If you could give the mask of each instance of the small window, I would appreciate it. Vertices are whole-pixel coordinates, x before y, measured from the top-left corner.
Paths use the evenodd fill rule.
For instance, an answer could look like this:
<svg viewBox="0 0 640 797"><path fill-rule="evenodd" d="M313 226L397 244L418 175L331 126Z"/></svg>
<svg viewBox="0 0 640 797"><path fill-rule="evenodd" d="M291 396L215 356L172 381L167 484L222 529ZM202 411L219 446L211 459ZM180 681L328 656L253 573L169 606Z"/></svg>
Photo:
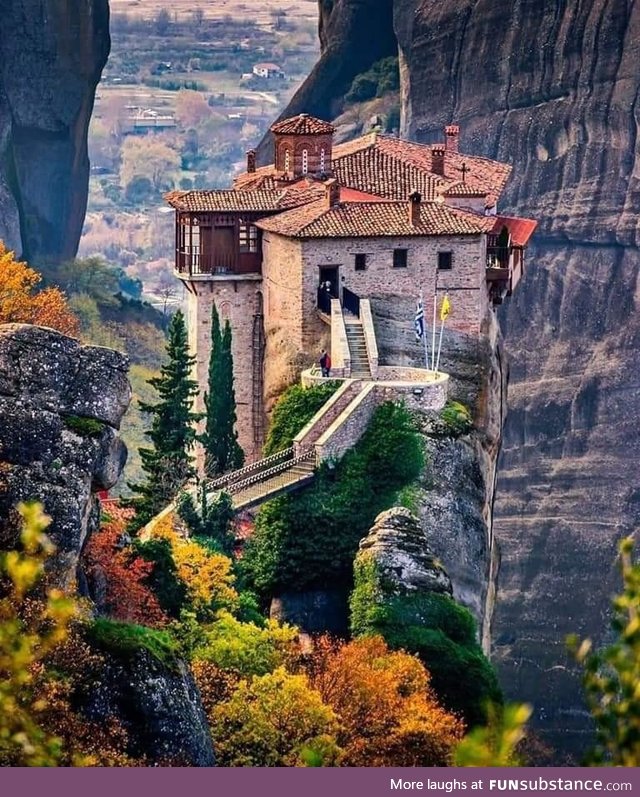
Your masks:
<svg viewBox="0 0 640 797"><path fill-rule="evenodd" d="M366 270L366 260L367 256L363 253L355 254L355 271L362 271Z"/></svg>
<svg viewBox="0 0 640 797"><path fill-rule="evenodd" d="M254 253L258 251L258 239L257 228L253 225L245 224L241 223L239 227L239 243L240 251L245 252L250 252Z"/></svg>
<svg viewBox="0 0 640 797"><path fill-rule="evenodd" d="M408 249L393 249L393 268L407 268L407 259Z"/></svg>
<svg viewBox="0 0 640 797"><path fill-rule="evenodd" d="M320 172L323 173L325 172L325 150L323 147L320 152Z"/></svg>
<svg viewBox="0 0 640 797"><path fill-rule="evenodd" d="M307 175L308 171L308 151L309 150L305 149L302 152L302 173Z"/></svg>
<svg viewBox="0 0 640 797"><path fill-rule="evenodd" d="M284 171L288 173L290 170L290 154L289 150L286 150L285 152L284 167Z"/></svg>
<svg viewBox="0 0 640 797"><path fill-rule="evenodd" d="M453 253L450 251L443 252L438 252L438 270L451 270L452 268Z"/></svg>

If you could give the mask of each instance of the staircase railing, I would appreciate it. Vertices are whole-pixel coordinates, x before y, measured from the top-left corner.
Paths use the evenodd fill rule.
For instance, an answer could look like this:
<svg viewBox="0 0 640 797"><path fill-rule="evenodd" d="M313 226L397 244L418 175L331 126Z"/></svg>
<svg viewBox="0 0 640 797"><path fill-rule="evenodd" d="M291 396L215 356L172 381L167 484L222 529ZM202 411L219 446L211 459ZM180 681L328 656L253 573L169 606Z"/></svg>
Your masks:
<svg viewBox="0 0 640 797"><path fill-rule="evenodd" d="M342 302L344 309L358 317L360 316L360 297L352 291L345 287L342 292Z"/></svg>
<svg viewBox="0 0 640 797"><path fill-rule="evenodd" d="M241 481L235 482L229 485L226 490L230 495L234 495L252 486L265 482L285 473L293 467L298 464L310 461L315 459L315 450L312 449L295 458L277 465L264 471L257 473ZM281 486L285 486L284 477L281 481ZM276 489L280 485L275 485Z"/></svg>
<svg viewBox="0 0 640 797"><path fill-rule="evenodd" d="M267 457L250 464L242 468L224 475L215 480L211 481L207 483L207 488L214 491L224 489L229 492L226 488L237 481L241 481L256 473L260 473L271 468L277 464L282 463L289 467L294 457L294 448L290 447Z"/></svg>

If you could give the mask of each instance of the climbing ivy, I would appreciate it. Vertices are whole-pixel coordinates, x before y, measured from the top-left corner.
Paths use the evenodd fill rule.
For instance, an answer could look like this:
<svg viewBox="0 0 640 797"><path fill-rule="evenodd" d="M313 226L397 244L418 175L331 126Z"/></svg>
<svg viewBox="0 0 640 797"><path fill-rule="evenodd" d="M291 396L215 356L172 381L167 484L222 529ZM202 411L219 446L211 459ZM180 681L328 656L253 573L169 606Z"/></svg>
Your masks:
<svg viewBox="0 0 640 797"><path fill-rule="evenodd" d="M313 485L298 493L278 498L265 504L258 514L254 536L247 545L241 564L246 579L263 598L287 590L297 590L325 585L327 581L335 585L350 585L352 581L352 564L360 539L365 536L379 513L393 505L400 490L418 476L424 464L422 445L412 417L403 406L388 402L377 409L362 439L333 469L329 464L321 468Z"/></svg>

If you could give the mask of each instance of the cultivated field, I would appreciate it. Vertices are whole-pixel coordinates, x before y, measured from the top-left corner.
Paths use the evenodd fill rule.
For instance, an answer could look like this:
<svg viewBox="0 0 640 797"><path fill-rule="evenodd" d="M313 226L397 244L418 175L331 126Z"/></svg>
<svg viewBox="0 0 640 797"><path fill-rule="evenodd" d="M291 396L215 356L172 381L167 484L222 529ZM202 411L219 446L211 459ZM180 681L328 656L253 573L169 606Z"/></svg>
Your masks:
<svg viewBox="0 0 640 797"><path fill-rule="evenodd" d="M193 14L196 9L200 9L206 19L222 18L229 15L234 17L250 19L261 25L271 25L275 14L283 12L292 19L317 21L318 11L317 0L298 0L294 2L288 0L122 0L110 0L111 13L122 13L147 19L153 18L162 8L180 16Z"/></svg>

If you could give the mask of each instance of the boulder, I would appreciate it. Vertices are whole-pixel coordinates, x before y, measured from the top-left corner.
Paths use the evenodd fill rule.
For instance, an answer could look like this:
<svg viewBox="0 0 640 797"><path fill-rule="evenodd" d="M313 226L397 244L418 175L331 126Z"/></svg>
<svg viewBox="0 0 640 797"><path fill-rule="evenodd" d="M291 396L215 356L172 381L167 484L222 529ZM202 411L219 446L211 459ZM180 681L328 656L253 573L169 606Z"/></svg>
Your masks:
<svg viewBox="0 0 640 797"><path fill-rule="evenodd" d="M375 561L380 583L385 585L385 592L389 595L410 593L416 591L423 591L453 594L451 580L443 566L431 550L427 535L411 511L402 507L395 507L378 515L368 535L360 542L359 555L366 555Z"/></svg>
<svg viewBox="0 0 640 797"><path fill-rule="evenodd" d="M115 484L126 461L126 448L116 431L130 401L130 387L127 379L128 359L117 352L100 347L84 346L74 339L50 329L20 324L0 325L0 547L5 550L16 546L20 526L15 507L21 501L38 500L52 520L47 532L57 547L57 555L50 560L48 578L51 584L68 590L76 587L78 559L87 536L98 527L100 512L96 491L109 489Z"/></svg>

